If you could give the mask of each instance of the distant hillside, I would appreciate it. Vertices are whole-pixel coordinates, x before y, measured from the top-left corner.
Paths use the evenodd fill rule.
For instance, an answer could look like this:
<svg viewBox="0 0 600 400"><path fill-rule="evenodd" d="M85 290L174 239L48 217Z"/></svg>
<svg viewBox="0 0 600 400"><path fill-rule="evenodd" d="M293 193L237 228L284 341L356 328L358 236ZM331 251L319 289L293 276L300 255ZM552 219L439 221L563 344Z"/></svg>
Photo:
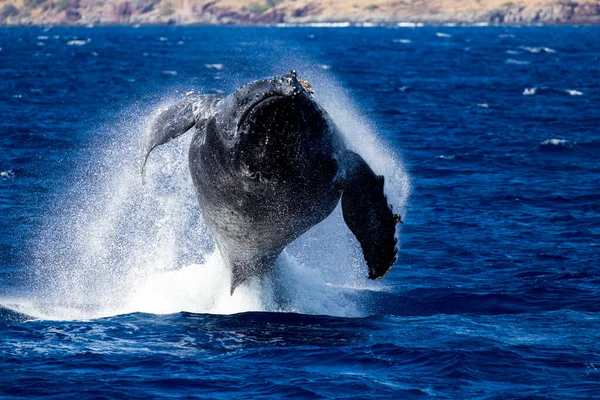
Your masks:
<svg viewBox="0 0 600 400"><path fill-rule="evenodd" d="M0 25L34 25L61 24L72 25L105 24L267 24L285 23L294 24L348 22L353 24L419 22L432 24L445 23L472 24L600 24L600 0L571 1L567 0L401 0L394 1L386 0L258 0L252 1L230 0L0 0Z"/></svg>

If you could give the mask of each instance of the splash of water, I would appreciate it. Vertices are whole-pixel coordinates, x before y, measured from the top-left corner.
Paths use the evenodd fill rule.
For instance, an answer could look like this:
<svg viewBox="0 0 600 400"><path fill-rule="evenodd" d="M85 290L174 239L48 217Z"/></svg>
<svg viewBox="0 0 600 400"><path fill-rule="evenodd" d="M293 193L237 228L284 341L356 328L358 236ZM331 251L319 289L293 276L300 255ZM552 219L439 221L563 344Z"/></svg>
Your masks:
<svg viewBox="0 0 600 400"><path fill-rule="evenodd" d="M343 316L360 316L368 312L361 303L361 289L381 290L382 284L369 281L359 245L343 221L339 206L332 215L290 245L278 260L275 270L262 279L256 279L229 296L230 275L214 245L210 232L203 223L187 165L187 151L191 138L190 134L157 149L147 164L146 183L142 185L137 161L149 118L140 121L139 115L150 115L136 108L129 113L108 136L112 142L90 160L89 167L81 172L81 177L58 200L36 247L35 299L16 308L36 317L55 319L92 318L132 312L171 313L180 311L227 314L246 311L282 311ZM378 140L375 129L354 105L343 88L321 70L306 68L304 75L317 91L317 99L334 119L349 146L363 156L377 173L386 176L386 194L397 210L404 211L410 187L407 174L398 156Z"/></svg>

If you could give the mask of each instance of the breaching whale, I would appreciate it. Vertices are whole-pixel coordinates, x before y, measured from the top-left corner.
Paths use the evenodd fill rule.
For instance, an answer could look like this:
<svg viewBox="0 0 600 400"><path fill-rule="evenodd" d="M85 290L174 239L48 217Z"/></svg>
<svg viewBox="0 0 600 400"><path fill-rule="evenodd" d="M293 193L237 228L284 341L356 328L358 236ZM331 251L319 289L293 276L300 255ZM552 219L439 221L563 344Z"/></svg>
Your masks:
<svg viewBox="0 0 600 400"><path fill-rule="evenodd" d="M213 233L217 245L232 274L231 291L252 276L261 276L274 265L276 259L286 246L313 226L323 220L334 210L341 198L343 219L361 245L371 279L378 279L387 273L396 260L396 225L402 219L393 213L384 194L384 177L376 175L361 156L347 149L336 126L325 110L317 103L307 82L297 79L296 72L292 71L286 75L249 83L226 97L190 93L177 103L159 111L152 124L142 152L142 171L150 153L154 148L189 131L194 134L189 151L189 166L204 220Z"/></svg>

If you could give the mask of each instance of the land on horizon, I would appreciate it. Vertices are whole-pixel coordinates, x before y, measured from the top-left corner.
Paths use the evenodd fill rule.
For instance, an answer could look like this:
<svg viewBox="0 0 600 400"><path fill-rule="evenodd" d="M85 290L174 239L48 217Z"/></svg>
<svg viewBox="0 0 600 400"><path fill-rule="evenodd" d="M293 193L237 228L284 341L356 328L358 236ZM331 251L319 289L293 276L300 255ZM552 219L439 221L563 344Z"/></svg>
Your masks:
<svg viewBox="0 0 600 400"><path fill-rule="evenodd" d="M326 24L336 23L359 24L388 24L407 23L442 24L454 23L459 24L523 25L538 24L600 24L600 0L571 1L567 0L444 0L437 1L415 0L329 0L322 1L302 0L256 0L252 1L230 0L0 0L0 25L8 26L37 25L192 25L196 24L213 25Z"/></svg>

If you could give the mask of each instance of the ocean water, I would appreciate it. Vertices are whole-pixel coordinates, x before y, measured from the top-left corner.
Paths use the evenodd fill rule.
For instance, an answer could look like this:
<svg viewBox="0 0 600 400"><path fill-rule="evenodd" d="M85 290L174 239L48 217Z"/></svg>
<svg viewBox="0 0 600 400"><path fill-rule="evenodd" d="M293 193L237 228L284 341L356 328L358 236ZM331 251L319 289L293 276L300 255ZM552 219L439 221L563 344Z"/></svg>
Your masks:
<svg viewBox="0 0 600 400"><path fill-rule="evenodd" d="M0 397L113 398L193 397L206 398L472 398L476 399L557 398L599 399L600 395L600 27L249 28L219 27L0 28ZM229 295L229 276L203 222L187 169L187 136L174 141L152 153L144 185L139 172L139 157L147 123L156 109L191 90L225 95L247 81L285 73L293 68L313 85L317 100L329 111L349 144L386 178L386 193L406 223L399 228L399 261L385 279L369 282L359 246L343 223L339 210L287 248L272 273Z"/></svg>

